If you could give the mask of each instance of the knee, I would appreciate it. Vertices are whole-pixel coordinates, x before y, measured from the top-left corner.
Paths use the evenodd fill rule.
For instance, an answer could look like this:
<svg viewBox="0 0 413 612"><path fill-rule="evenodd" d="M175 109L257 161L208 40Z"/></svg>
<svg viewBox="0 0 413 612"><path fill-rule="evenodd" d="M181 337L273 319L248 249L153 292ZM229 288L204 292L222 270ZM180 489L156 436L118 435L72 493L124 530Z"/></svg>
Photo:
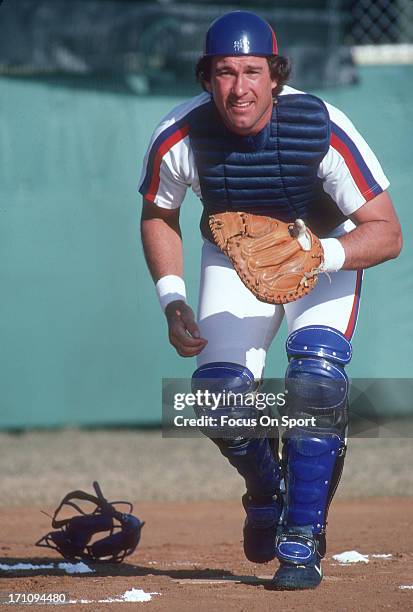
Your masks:
<svg viewBox="0 0 413 612"><path fill-rule="evenodd" d="M192 392L197 395L197 402L194 408L198 418L202 417L211 425L199 428L206 436L213 439L219 446L222 442L222 438L228 439L228 443L237 439L240 444L255 429L256 409L246 398L250 393L252 397L256 387L254 376L248 368L240 364L229 362L212 362L203 365L195 371L192 377Z"/></svg>
<svg viewBox="0 0 413 612"><path fill-rule="evenodd" d="M253 392L255 388L255 384L254 375L247 367L237 363L227 362L211 362L201 366L192 374L192 387L193 391L203 391L207 390L211 393L242 393Z"/></svg>
<svg viewBox="0 0 413 612"><path fill-rule="evenodd" d="M286 374L286 389L288 393L288 410L296 415L310 415L315 417L321 427L337 428L343 431L347 423L347 409L348 379L344 367L350 362L352 354L351 345L345 336L336 329L326 326L319 325L303 327L290 334L287 340L286 346L289 362Z"/></svg>

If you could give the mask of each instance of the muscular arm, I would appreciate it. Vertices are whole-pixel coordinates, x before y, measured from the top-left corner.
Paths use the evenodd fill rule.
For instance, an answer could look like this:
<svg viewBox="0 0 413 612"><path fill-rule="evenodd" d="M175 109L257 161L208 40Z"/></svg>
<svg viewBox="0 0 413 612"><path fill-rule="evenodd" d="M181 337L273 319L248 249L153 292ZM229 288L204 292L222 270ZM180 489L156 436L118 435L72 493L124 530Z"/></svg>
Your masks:
<svg viewBox="0 0 413 612"><path fill-rule="evenodd" d="M179 209L170 210L161 208L144 199L141 220L141 234L144 253L148 267L155 283L160 278L167 275L172 274L183 277L183 257L181 233L179 221Z"/></svg>
<svg viewBox="0 0 413 612"><path fill-rule="evenodd" d="M365 204L349 217L357 226L354 230L339 239L345 251L346 256L343 269L352 270L367 268L397 257L402 249L402 236L400 224L395 211L390 197L387 192L383 192Z"/></svg>
<svg viewBox="0 0 413 612"><path fill-rule="evenodd" d="M141 234L144 253L149 270L155 283L164 276L171 275L183 276L183 254L181 233L179 221L179 209L171 210L162 208L144 199L141 220ZM199 329L196 323L192 309L182 300L177 300L172 302L166 307L165 312L168 324L170 342L181 356L190 357L198 355L208 342L201 337Z"/></svg>

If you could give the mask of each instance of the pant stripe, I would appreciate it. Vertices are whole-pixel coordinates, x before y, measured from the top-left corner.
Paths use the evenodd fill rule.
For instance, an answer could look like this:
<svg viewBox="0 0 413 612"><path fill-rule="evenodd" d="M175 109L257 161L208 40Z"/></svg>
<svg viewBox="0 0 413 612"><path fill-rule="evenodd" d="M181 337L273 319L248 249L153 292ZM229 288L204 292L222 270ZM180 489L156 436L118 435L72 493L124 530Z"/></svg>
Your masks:
<svg viewBox="0 0 413 612"><path fill-rule="evenodd" d="M360 299L362 282L363 274L363 270L358 270L357 275L356 286L352 308L347 328L344 334L347 339L351 340L353 334L355 329L359 310Z"/></svg>

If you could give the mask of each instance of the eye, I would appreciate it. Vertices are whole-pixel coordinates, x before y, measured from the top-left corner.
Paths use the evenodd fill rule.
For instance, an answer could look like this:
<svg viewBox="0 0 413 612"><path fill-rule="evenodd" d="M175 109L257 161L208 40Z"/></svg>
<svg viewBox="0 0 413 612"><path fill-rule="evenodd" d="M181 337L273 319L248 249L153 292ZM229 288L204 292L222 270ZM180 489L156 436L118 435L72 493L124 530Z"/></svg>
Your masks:
<svg viewBox="0 0 413 612"><path fill-rule="evenodd" d="M219 76L226 76L231 74L231 73L230 69L223 68L216 71L216 75Z"/></svg>

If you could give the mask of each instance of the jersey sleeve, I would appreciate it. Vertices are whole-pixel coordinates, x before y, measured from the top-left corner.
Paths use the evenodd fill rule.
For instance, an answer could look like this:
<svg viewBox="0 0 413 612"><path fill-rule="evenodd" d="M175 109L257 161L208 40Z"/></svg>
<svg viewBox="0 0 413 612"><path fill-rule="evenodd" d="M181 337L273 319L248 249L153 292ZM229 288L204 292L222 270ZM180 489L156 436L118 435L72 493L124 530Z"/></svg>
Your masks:
<svg viewBox="0 0 413 612"><path fill-rule="evenodd" d="M319 166L318 175L323 180L323 188L333 199L342 212L347 216L353 213L364 204L378 195L388 188L389 182L382 169L378 160L366 142L346 115L331 105L327 104L331 122L331 136L329 150Z"/></svg>
<svg viewBox="0 0 413 612"><path fill-rule="evenodd" d="M145 199L163 208L174 209L180 207L185 197L187 189L191 187L197 194L198 190L198 177L190 144L188 114L200 104L205 103L205 94L201 95L177 107L163 119L154 132L144 159L139 186L139 191Z"/></svg>

